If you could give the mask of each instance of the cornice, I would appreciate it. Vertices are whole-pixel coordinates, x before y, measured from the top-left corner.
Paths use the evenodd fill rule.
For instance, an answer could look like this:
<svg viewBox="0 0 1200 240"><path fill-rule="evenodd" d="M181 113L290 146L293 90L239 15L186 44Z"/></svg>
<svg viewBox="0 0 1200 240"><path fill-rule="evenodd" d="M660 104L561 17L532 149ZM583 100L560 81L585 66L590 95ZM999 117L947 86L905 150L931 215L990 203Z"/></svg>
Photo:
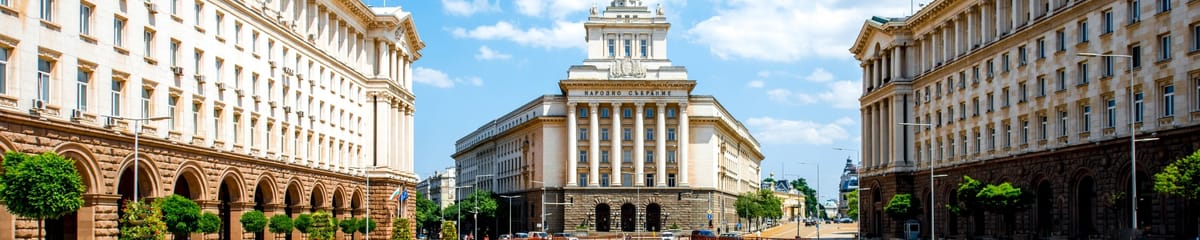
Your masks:
<svg viewBox="0 0 1200 240"><path fill-rule="evenodd" d="M676 89L682 89L686 90L690 93L694 88L696 84L696 80L562 80L558 83L565 96L568 89L581 88L612 89Z"/></svg>
<svg viewBox="0 0 1200 240"><path fill-rule="evenodd" d="M532 128L536 126L543 125L550 123L556 123L565 122L566 118L565 116L540 116L521 123L518 125L479 141L472 145L454 153L449 157L453 158L457 158L463 154L471 152L481 146L509 136ZM493 124L495 122L489 122L489 124Z"/></svg>

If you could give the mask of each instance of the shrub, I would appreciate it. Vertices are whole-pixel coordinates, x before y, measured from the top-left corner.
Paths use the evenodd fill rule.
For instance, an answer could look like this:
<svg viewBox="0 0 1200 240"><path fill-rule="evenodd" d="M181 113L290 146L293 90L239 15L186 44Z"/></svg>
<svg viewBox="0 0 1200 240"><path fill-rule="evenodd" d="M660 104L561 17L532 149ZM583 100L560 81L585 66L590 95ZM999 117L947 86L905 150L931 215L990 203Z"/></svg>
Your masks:
<svg viewBox="0 0 1200 240"><path fill-rule="evenodd" d="M74 212L83 206L82 194L85 190L82 180L74 166L74 160L65 158L53 152L49 152L34 156L16 152L6 152L0 174L0 202L4 202L8 211L19 216L41 220L48 219L56 219L67 214ZM41 221L39 221L39 234L41 226Z"/></svg>
<svg viewBox="0 0 1200 240"><path fill-rule="evenodd" d="M283 214L277 214L270 217L269 230L273 233L282 234L291 232L294 226L291 218Z"/></svg>
<svg viewBox="0 0 1200 240"><path fill-rule="evenodd" d="M258 233L262 233L267 224L267 219L264 213L258 210L254 210L249 212L245 213L241 216L240 221L242 223L243 229L247 232Z"/></svg>
<svg viewBox="0 0 1200 240"><path fill-rule="evenodd" d="M348 218L340 221L338 225L339 225L341 232L353 236L354 233L357 232L358 226L358 219L356 218Z"/></svg>
<svg viewBox="0 0 1200 240"><path fill-rule="evenodd" d="M895 218L907 218L917 213L918 211L917 207L912 202L912 198L910 194L895 194L889 202L884 208L885 212Z"/></svg>
<svg viewBox="0 0 1200 240"><path fill-rule="evenodd" d="M303 234L308 234L310 228L313 222L312 215L307 213L303 214L299 214L293 221L293 227L297 230Z"/></svg>
<svg viewBox="0 0 1200 240"><path fill-rule="evenodd" d="M165 198L160 198L154 202L162 210L162 220L166 225L169 232L179 235L183 235L198 231L198 221L200 217L200 206L193 201L177 194L173 194Z"/></svg>
<svg viewBox="0 0 1200 240"><path fill-rule="evenodd" d="M218 215L214 213L209 212L205 212L201 214L201 215L197 225L197 229L199 232L209 234L214 233L218 233L220 230L222 225L222 221Z"/></svg>
<svg viewBox="0 0 1200 240"><path fill-rule="evenodd" d="M414 237L413 233L409 227L409 223L408 219L402 218L394 218L393 225L393 230L391 240L412 240Z"/></svg>
<svg viewBox="0 0 1200 240"><path fill-rule="evenodd" d="M456 240L458 239L456 226L453 221L443 221L441 227L441 233L440 240Z"/></svg>
<svg viewBox="0 0 1200 240"><path fill-rule="evenodd" d="M120 220L120 239L127 240L164 240L167 232L166 224L161 220L162 214L160 210L153 204L147 203L143 201L127 201L122 218Z"/></svg>
<svg viewBox="0 0 1200 240"><path fill-rule="evenodd" d="M328 240L333 239L338 227L335 222L335 220L332 215L327 212L319 211L311 215L311 226L307 229L309 239L322 240Z"/></svg>

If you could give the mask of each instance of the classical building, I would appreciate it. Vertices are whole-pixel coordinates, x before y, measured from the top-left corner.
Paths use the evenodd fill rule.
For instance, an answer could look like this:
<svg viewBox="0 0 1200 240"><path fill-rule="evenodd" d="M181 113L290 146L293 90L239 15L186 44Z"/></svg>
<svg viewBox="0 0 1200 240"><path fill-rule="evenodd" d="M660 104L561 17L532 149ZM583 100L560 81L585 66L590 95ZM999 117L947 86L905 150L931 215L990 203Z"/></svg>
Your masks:
<svg viewBox="0 0 1200 240"><path fill-rule="evenodd" d="M839 182L838 214L836 216L839 218L844 217L848 217L847 212L849 208L849 197L854 196L850 194L859 189L858 182L858 171L857 167L850 158L847 158L845 166Z"/></svg>
<svg viewBox="0 0 1200 240"><path fill-rule="evenodd" d="M456 193L455 189L456 185L456 172L454 167L449 167L441 172L436 172L429 177L421 180L417 185L417 189L421 194L439 205L440 208L444 208L454 203L456 197Z"/></svg>
<svg viewBox="0 0 1200 240"><path fill-rule="evenodd" d="M865 21L851 50L863 68L862 120L863 158L861 186L871 189L863 193L863 234L882 238L899 237L901 224L883 213L883 206L897 193L911 193L923 207L934 201L933 213L927 206L914 218L922 222L922 237L929 237L931 214L936 214L937 237L960 238L971 236L1012 234L1019 238L1115 238L1134 229L1131 205L1137 205L1137 228L1148 238L1195 238L1200 204L1153 191L1151 180L1165 165L1200 148L1200 64L1196 64L1200 51L1200 6L1197 1L1169 0L1143 1L1026 0L1000 1L989 0L959 1L935 0L911 16L898 18L873 17ZM998 215L957 216L941 206L958 203L954 191L964 175L994 184L1009 182L1036 196L1030 204L1004 218ZM1136 163L1131 161L1131 136L1152 141L1137 143ZM1137 203L1130 202L1131 179L1136 180ZM1087 57L1084 53L1116 54L1124 57ZM946 174L931 187L931 164L934 174Z"/></svg>
<svg viewBox="0 0 1200 240"><path fill-rule="evenodd" d="M711 96L691 94L696 81L690 80L684 67L672 65L666 54L668 24L661 8L652 9L635 0L614 0L601 12L594 6L586 23L587 57L582 64L569 67L566 80L558 81L562 94L540 96L508 113L485 124L456 142L455 158L460 185L473 187L462 189L459 196L474 189L492 190L500 194L523 196L514 200L514 231L539 230L542 223L548 224L546 230L557 232L582 225L599 232L657 231L676 225L686 229L731 227L738 223L733 205L736 194L759 189L760 162L763 158L759 145L746 128Z"/></svg>
<svg viewBox="0 0 1200 240"><path fill-rule="evenodd" d="M56 152L74 160L86 187L84 207L63 218L46 221L46 232L53 239L116 239L119 232L118 209L137 192L142 198L151 199L176 194L195 200L206 211L220 214L224 224L218 239L273 238L244 232L237 219L249 210L291 215L321 210L331 212L340 218L369 214L382 225L375 238L385 238L392 227L390 218L400 212L410 218L413 211L399 210L401 205L385 199L398 188L412 189L417 181L412 162L413 100L410 64L421 57L422 43L410 14L397 7L371 8L358 1L300 1L150 0L60 1L0 0L0 35L0 150L30 153ZM35 239L38 222L0 210L0 239ZM411 200L402 208L413 209Z"/></svg>

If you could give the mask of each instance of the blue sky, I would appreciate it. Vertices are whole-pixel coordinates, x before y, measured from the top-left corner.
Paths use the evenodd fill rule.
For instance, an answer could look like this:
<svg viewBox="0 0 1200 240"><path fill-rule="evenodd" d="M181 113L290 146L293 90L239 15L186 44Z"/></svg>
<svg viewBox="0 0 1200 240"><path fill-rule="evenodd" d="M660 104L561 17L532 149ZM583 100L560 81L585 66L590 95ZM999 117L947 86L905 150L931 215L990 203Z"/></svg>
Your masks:
<svg viewBox="0 0 1200 240"><path fill-rule="evenodd" d="M801 176L814 185L818 168L799 162L819 162L821 167L819 193L825 199L835 197L837 181L847 157L857 153L833 150L837 147L860 149L860 118L857 99L861 91L861 69L848 50L865 19L872 15L900 16L909 14L909 1L763 0L645 0L647 6L662 4L672 25L668 37L668 56L675 65L688 67L690 77L698 82L693 94L713 95L752 132L762 145L764 177L773 172L778 178L793 179ZM427 45L420 60L414 63L414 90L417 100L415 143L416 172L423 177L453 165L454 142L481 125L543 94L559 94L557 82L565 77L568 66L581 63L585 56L583 22L591 5L607 6L609 0L399 0L365 0L371 6L399 6L412 13L420 36Z"/></svg>

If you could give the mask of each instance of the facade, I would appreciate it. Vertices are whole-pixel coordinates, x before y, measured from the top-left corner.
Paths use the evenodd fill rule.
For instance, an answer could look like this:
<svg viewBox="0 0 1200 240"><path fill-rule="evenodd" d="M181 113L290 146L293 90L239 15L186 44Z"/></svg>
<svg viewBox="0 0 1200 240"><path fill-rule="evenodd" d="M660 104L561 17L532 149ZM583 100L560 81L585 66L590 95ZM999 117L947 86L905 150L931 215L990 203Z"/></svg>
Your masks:
<svg viewBox="0 0 1200 240"><path fill-rule="evenodd" d="M853 192L858 190L858 171L857 167L850 158L847 158L845 166L839 182L838 214L830 216L836 216L839 218L844 217L848 217L847 212L849 208L849 198Z"/></svg>
<svg viewBox="0 0 1200 240"><path fill-rule="evenodd" d="M398 8L371 8L357 1L246 1L200 0L34 1L0 1L0 36L0 150L30 153L56 152L74 160L87 188L83 209L60 219L47 221L45 231L51 239L116 239L119 232L118 211L136 190L142 198L151 199L177 194L196 200L205 211L219 213L224 223L218 239L243 239L257 236L243 232L238 220L243 213L253 210L291 215L321 210L331 212L339 218L370 215L382 225L373 237L384 238L391 229L390 218L400 212L411 219L413 204L387 201L388 195L399 188L412 189L416 183L412 160L413 98L410 64L420 58L424 44L416 32L411 14ZM38 222L0 210L0 239L34 239L37 235ZM140 175L134 190L134 170ZM131 120L152 117L166 120Z"/></svg>
<svg viewBox="0 0 1200 240"><path fill-rule="evenodd" d="M454 167L450 167L441 172L436 172L431 176L420 181L417 185L417 190L424 196L438 204L439 208L444 208L454 203L456 196L456 176Z"/></svg>
<svg viewBox="0 0 1200 240"><path fill-rule="evenodd" d="M805 207L805 195L799 191L791 189L780 189L776 188L773 194L781 200L782 218L788 220L804 219Z"/></svg>
<svg viewBox="0 0 1200 240"><path fill-rule="evenodd" d="M1200 5L1195 1L1085 1L1075 0L958 1L936 0L907 18L873 17L865 22L851 50L863 67L863 152L862 187L871 189L863 193L863 235L885 238L899 236L901 223L885 215L882 209L891 197L900 193L912 193L917 202L929 203L931 193L935 193L934 206L958 203L953 191L964 175L994 184L1008 182L1036 196L1033 202L1003 218L999 215L956 216L940 206L914 217L922 223L922 237L929 235L931 214L935 214L938 237L962 238L967 236L1012 235L1019 238L1116 238L1136 226L1146 238L1191 238L1197 235L1198 203L1154 192L1151 179L1167 164L1200 148L1200 51ZM1131 165L1131 134L1156 141L1137 143L1136 165ZM1131 175L1137 175L1137 203L1130 203ZM1083 53L1120 54L1130 58L1079 56ZM946 174L930 188L931 165L935 174ZM1137 225L1131 223L1132 205L1137 205ZM917 123L929 126L905 126L900 123Z"/></svg>
<svg viewBox="0 0 1200 240"><path fill-rule="evenodd" d="M758 142L714 97L691 94L696 81L688 79L686 68L672 65L666 54L668 24L661 8L653 10L636 0L617 0L611 2L602 13L594 6L586 24L588 56L581 65L571 66L565 80L558 81L562 94L540 96L508 113L485 124L456 142L455 158L460 185L491 190L503 195L521 195L513 204L514 231L539 230L542 222L549 225L543 229L553 232L584 226L598 232L657 231L676 225L684 229L705 228L731 229L737 222L733 205L736 194L759 189L760 162L763 158ZM460 194L474 189L464 188Z"/></svg>

